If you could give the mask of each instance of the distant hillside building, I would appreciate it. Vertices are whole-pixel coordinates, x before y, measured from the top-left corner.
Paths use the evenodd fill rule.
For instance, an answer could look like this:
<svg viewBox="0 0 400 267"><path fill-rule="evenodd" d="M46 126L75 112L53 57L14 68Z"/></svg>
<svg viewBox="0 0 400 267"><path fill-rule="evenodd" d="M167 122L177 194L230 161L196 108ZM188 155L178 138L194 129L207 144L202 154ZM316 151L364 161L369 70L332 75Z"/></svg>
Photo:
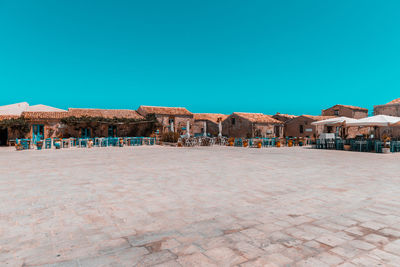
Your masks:
<svg viewBox="0 0 400 267"><path fill-rule="evenodd" d="M400 117L400 98L398 98L396 99L391 101L386 104L382 105L378 105L374 106L374 115L386 115Z"/></svg>
<svg viewBox="0 0 400 267"><path fill-rule="evenodd" d="M283 122L275 119L271 116L260 113L250 113L234 112L225 119L222 123L223 136L244 138L259 137L281 137L283 134Z"/></svg>
<svg viewBox="0 0 400 267"><path fill-rule="evenodd" d="M204 133L204 123L206 123L206 130L207 134L214 137L218 136L219 130L219 124L220 120L221 122L229 116L224 114L210 113L195 113L193 114L194 118L194 122L192 126L190 131L192 135L200 135Z"/></svg>
<svg viewBox="0 0 400 267"><path fill-rule="evenodd" d="M344 105L340 105L338 104L324 110L323 109L321 115L324 116L334 116L343 117L341 116L358 119L368 117L368 109L354 106Z"/></svg>
<svg viewBox="0 0 400 267"><path fill-rule="evenodd" d="M286 122L285 127L285 136L288 137L305 137L310 138L317 137L317 134L323 130L317 128L323 128L323 126L315 126L310 124L313 122L332 118L335 116L318 116L306 115L302 115Z"/></svg>
<svg viewBox="0 0 400 267"><path fill-rule="evenodd" d="M160 133L166 132L172 130L181 134L185 134L186 130L187 120L192 126L193 122L193 114L185 108L181 107L169 107L147 106L143 106L143 105L138 108L137 112L144 117L150 114L154 114L157 120L161 125L160 129Z"/></svg>

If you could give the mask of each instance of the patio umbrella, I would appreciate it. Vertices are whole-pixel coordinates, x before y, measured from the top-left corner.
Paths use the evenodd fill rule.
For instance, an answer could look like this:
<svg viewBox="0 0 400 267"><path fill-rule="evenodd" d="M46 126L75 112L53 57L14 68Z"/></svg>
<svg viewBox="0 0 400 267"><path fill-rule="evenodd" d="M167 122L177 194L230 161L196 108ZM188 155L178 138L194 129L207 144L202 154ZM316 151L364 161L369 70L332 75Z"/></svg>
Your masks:
<svg viewBox="0 0 400 267"><path fill-rule="evenodd" d="M384 127L396 123L400 121L400 117L397 117L385 115L375 115L377 116L368 117L360 119L354 122L352 122L346 123L346 126L355 126L374 127Z"/></svg>
<svg viewBox="0 0 400 267"><path fill-rule="evenodd" d="M220 119L219 123L218 127L219 125L219 132L218 136L221 137L222 137L222 123Z"/></svg>
<svg viewBox="0 0 400 267"><path fill-rule="evenodd" d="M203 134L206 138L207 134L206 131L206 127L207 125L205 120L204 123L204 128L203 126L204 132Z"/></svg>
<svg viewBox="0 0 400 267"><path fill-rule="evenodd" d="M335 117L337 118L332 118L324 120L313 122L310 124L315 125L322 125L337 126L346 124L351 123L359 121L356 119L345 117Z"/></svg>
<svg viewBox="0 0 400 267"><path fill-rule="evenodd" d="M175 123L171 122L170 127L171 132L174 132L174 124Z"/></svg>
<svg viewBox="0 0 400 267"><path fill-rule="evenodd" d="M190 123L191 122L187 121L186 131L186 135L189 139L190 135Z"/></svg>

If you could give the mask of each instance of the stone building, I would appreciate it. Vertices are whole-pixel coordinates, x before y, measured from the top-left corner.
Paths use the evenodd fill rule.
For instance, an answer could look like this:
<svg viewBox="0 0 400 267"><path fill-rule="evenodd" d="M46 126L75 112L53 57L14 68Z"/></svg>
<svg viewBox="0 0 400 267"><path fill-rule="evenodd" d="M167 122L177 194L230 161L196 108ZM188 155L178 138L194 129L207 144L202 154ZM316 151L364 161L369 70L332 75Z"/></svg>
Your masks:
<svg viewBox="0 0 400 267"><path fill-rule="evenodd" d="M154 114L156 118L159 123L159 129L160 134L171 131L177 132L180 134L186 134L186 129L187 121L189 121L190 125L193 125L194 120L193 119L193 114L185 108L181 107L169 107L147 106L143 106L143 105L138 108L137 112L141 115L145 117L150 114Z"/></svg>
<svg viewBox="0 0 400 267"><path fill-rule="evenodd" d="M275 119L271 116L260 113L246 113L234 112L225 119L222 123L223 136L243 138L262 137L281 137L283 134L283 122Z"/></svg>
<svg viewBox="0 0 400 267"><path fill-rule="evenodd" d="M191 127L190 133L196 136L197 135L202 135L204 131L204 122L206 125L206 131L208 135L214 137L218 136L219 130L219 124L220 120L221 122L229 116L224 114L210 113L195 113L193 114L194 118L194 122L192 126Z"/></svg>
<svg viewBox="0 0 400 267"><path fill-rule="evenodd" d="M387 104L382 105L378 105L374 106L374 115L386 115L400 117L400 98L388 102Z"/></svg>
<svg viewBox="0 0 400 267"><path fill-rule="evenodd" d="M323 110L322 111L321 115L324 116L331 116L346 117L358 119L368 117L368 109L354 106L344 105L337 104L327 109Z"/></svg>
<svg viewBox="0 0 400 267"><path fill-rule="evenodd" d="M74 118L69 124L64 126L65 130L63 132L65 137L112 137L135 136L143 136L147 134L145 132L148 125L144 117L134 110L120 109L96 109L74 108L68 108L68 118Z"/></svg>
<svg viewBox="0 0 400 267"><path fill-rule="evenodd" d="M335 116L319 116L305 115L301 115L286 122L285 125L285 136L288 137L299 137L316 138L319 133L323 132L323 126L315 126L310 124L313 122L332 118ZM334 130L332 129L327 129L327 132L332 131Z"/></svg>
<svg viewBox="0 0 400 267"><path fill-rule="evenodd" d="M152 130L153 124L145 120L146 119L134 110L87 109L81 109L71 108L66 111L24 111L19 115L0 115L0 145L9 145L9 141L18 138L32 139L34 142L48 138L90 137L131 136L144 136L149 135ZM8 120L7 128L3 125Z"/></svg>

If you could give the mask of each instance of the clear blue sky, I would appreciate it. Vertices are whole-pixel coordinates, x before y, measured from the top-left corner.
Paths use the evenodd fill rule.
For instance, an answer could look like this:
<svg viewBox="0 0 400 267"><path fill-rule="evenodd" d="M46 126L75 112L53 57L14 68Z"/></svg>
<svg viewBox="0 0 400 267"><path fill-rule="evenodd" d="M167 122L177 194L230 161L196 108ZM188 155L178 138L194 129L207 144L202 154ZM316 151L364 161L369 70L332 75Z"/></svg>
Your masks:
<svg viewBox="0 0 400 267"><path fill-rule="evenodd" d="M229 113L236 111L272 113L319 114L322 109L338 103L356 105L369 108L377 104L382 104L400 96L400 0L375 1L361 0L327 1L315 0L311 1L225 0L140 1L62 0L17 0L0 0L0 105L24 101L34 104L42 103L58 107L136 108L140 105L184 106L193 112L216 112Z"/></svg>

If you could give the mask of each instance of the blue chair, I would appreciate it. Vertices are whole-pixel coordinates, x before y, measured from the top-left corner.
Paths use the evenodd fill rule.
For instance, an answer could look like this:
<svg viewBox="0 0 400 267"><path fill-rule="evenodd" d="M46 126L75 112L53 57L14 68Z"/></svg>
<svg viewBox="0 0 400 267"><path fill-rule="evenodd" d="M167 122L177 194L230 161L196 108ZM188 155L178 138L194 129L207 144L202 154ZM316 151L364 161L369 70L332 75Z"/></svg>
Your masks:
<svg viewBox="0 0 400 267"><path fill-rule="evenodd" d="M243 142L241 138L235 138L234 145L240 147L244 146L243 145Z"/></svg>
<svg viewBox="0 0 400 267"><path fill-rule="evenodd" d="M45 141L45 149L51 149L52 145L52 139L50 138L46 138Z"/></svg>

